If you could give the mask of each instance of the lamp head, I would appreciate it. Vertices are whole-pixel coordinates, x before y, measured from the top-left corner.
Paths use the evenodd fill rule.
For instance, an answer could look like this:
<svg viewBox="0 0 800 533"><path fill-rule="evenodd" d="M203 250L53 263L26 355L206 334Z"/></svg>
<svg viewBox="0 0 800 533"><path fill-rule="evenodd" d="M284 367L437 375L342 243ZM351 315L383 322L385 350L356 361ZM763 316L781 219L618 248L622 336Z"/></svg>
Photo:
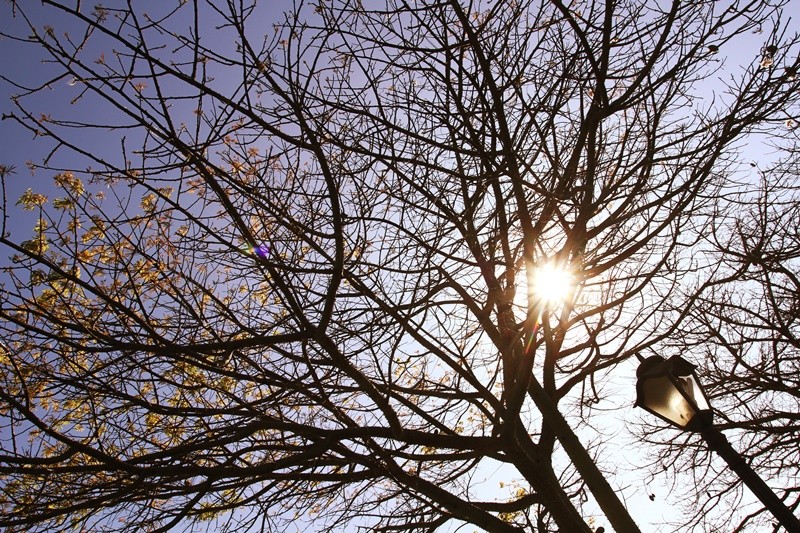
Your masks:
<svg viewBox="0 0 800 533"><path fill-rule="evenodd" d="M635 405L643 408L679 429L691 431L700 431L710 426L713 420L713 415L710 405L695 373L696 366L678 356L674 356L667 360L658 355L649 357L642 362L637 370L637 397Z"/></svg>

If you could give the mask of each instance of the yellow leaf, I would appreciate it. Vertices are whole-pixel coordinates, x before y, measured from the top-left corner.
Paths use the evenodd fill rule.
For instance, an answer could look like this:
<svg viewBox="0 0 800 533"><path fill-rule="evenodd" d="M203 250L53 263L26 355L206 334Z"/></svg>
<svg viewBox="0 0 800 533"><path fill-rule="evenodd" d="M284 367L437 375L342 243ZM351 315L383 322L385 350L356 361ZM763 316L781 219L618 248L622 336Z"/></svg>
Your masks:
<svg viewBox="0 0 800 533"><path fill-rule="evenodd" d="M76 178L72 172L64 172L58 174L53 178L56 185L64 189L68 190L74 194L79 196L85 193L85 189L83 183L79 178Z"/></svg>
<svg viewBox="0 0 800 533"><path fill-rule="evenodd" d="M34 193L31 188L28 188L25 193L21 196L17 202L17 205L22 205L25 210L32 210L43 205L47 202L47 197L43 195L38 193Z"/></svg>

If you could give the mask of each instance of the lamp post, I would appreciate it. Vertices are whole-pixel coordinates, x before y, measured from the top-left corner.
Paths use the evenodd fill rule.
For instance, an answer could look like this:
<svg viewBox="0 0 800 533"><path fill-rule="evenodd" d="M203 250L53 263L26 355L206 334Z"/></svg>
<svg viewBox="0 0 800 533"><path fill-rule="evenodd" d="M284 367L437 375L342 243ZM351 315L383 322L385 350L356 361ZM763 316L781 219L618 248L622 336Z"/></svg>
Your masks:
<svg viewBox="0 0 800 533"><path fill-rule="evenodd" d="M643 360L637 370L637 397L635 405L643 408L681 430L698 432L710 448L724 459L728 465L760 500L786 530L792 533L800 533L800 521L785 504L731 446L727 439L713 424L713 413L707 397L695 373L696 366L678 356L674 356L667 360L660 356L652 356Z"/></svg>

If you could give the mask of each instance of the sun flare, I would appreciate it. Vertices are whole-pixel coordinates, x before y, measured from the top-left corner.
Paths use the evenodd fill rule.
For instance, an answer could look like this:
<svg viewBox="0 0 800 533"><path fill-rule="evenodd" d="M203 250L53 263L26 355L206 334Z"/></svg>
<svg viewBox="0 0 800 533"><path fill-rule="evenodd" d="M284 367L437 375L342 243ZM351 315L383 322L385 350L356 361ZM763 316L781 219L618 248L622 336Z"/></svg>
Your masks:
<svg viewBox="0 0 800 533"><path fill-rule="evenodd" d="M567 299L574 288L575 282L573 275L564 265L552 261L540 265L532 270L529 281L530 286L536 299L541 301L546 304L556 304L562 302Z"/></svg>

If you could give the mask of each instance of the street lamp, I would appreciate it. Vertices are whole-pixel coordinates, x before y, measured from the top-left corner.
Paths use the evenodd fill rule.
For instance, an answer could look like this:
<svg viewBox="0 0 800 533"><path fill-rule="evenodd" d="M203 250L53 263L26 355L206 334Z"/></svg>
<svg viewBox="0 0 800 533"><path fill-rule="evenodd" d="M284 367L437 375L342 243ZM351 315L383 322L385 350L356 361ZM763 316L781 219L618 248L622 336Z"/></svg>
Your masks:
<svg viewBox="0 0 800 533"><path fill-rule="evenodd" d="M667 360L660 356L653 356L643 359L637 371L637 397L635 405L643 408L681 430L698 432L710 448L723 458L729 466L761 501L787 531L793 533L800 533L800 521L733 448L723 434L713 424L713 414L707 397L695 372L696 366L678 356L674 356Z"/></svg>
<svg viewBox="0 0 800 533"><path fill-rule="evenodd" d="M713 415L707 398L695 373L695 366L676 355L668 360L660 356L651 356L642 362L637 371L637 399L635 405L641 407L676 427L683 430L699 431L713 423Z"/></svg>

